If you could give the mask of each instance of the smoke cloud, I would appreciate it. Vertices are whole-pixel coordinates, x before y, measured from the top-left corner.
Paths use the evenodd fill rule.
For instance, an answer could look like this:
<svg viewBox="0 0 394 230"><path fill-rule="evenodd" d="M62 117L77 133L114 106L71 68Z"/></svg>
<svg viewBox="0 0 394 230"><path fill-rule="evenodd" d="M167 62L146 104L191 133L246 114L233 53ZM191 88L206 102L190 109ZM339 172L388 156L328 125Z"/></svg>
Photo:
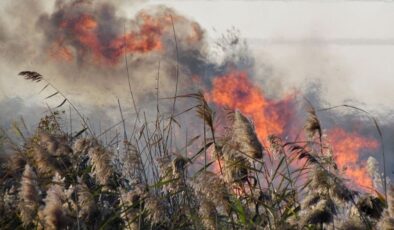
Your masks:
<svg viewBox="0 0 394 230"><path fill-rule="evenodd" d="M0 29L5 33L1 33L0 44L5 71L1 77L6 95L11 93L6 85L10 78L14 78L19 71L26 69L38 71L56 85L60 85L62 90L71 97L76 94L75 100L102 105L107 105L113 103L116 97L124 98L129 95L126 64L125 57L127 55L127 66L130 77L131 87L139 101L154 92L157 84L156 80L160 63L160 75L161 93L165 95L173 90L177 57L176 50L177 48L181 65L180 72L189 78L194 75L194 71L201 70L195 65L201 65L205 63L206 44L204 32L197 23L190 20L171 9L163 6L153 7L139 11L130 19L121 15L116 4L103 1L59 1L54 2L53 9L47 9L42 5L42 1L31 1L27 3L20 1L15 1L7 5L2 16ZM25 87L32 87L17 81L21 92L26 91Z"/></svg>
<svg viewBox="0 0 394 230"><path fill-rule="evenodd" d="M54 97L49 100L42 100L53 92L46 90L38 93L44 85L34 85L16 76L21 70L32 70L40 72L45 78L55 85L76 104L87 117L91 117L93 123L98 115L104 127L119 120L118 97L124 107L123 111L126 117L133 117L135 112L130 97L130 88L135 98L137 108L149 112L154 111L157 97L164 98L172 97L178 83L178 95L193 92L202 89L213 104L240 110L255 121L256 129L261 140L265 141L269 134L284 135L290 134L294 136L302 129L305 116L304 108L298 104L305 95L317 108L326 106L327 102L321 99L320 95L324 86L308 83L302 88L290 88L292 81L287 82L286 77L292 71L299 72L293 64L287 63L281 68L266 57L253 58L247 45L240 37L237 31L233 30L223 36L212 46L203 28L196 22L165 6L156 6L141 10L131 16L120 10L121 2L79 0L75 1L55 1L51 7L38 1L15 1L6 4L1 13L0 22L0 39L1 63L0 88L3 92L1 106L9 108L0 118L3 124L11 124L9 118L14 114L21 114L36 123L39 118L35 109L59 104L63 99ZM368 125L358 133L376 140L376 133L373 126ZM337 126L329 122L332 117L322 114L323 123L327 129ZM160 100L163 109L169 111L171 107L168 100ZM346 83L337 87L338 93L346 92ZM318 70L311 66L309 74L319 74L323 70ZM385 132L392 134L390 124L383 124ZM347 132L354 129L347 123L341 127ZM190 102L180 101L182 108L191 107ZM23 100L12 98L17 93ZM343 114L336 114L340 120L344 118ZM101 129L101 125L96 125L97 133ZM337 73L338 77L347 74ZM318 50L311 50L312 55ZM360 156L360 161L366 160Z"/></svg>

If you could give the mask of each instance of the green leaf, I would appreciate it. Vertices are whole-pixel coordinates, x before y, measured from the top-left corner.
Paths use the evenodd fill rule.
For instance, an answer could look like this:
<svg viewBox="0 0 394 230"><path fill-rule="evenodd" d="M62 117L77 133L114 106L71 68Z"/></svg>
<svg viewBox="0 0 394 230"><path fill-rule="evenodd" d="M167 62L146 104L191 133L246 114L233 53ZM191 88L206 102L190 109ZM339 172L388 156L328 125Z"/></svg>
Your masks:
<svg viewBox="0 0 394 230"><path fill-rule="evenodd" d="M234 208L237 213L242 224L246 225L247 224L247 220L246 216L245 211L240 200L238 199L234 199Z"/></svg>

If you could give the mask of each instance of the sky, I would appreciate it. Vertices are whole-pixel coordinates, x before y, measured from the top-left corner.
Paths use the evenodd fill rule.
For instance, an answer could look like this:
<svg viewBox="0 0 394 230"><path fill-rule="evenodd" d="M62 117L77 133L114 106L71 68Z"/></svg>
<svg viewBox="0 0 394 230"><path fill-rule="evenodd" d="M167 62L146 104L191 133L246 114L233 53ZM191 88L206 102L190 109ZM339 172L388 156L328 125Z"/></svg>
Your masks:
<svg viewBox="0 0 394 230"><path fill-rule="evenodd" d="M227 29L234 27L240 31L242 36L248 40L250 48L257 58L257 62L269 63L276 71L278 82L284 80L290 83L286 86L304 87L307 82L320 81L323 86L322 92L329 103L334 104L352 101L375 110L385 110L394 108L394 67L394 17L394 2L390 1L260 1L151 1L150 4L163 4L171 6L199 22L208 32L213 37L217 36ZM282 84L284 89L289 88Z"/></svg>
<svg viewBox="0 0 394 230"><path fill-rule="evenodd" d="M394 71L392 67L394 63L394 28L394 1L252 1L206 1L200 0L180 1L156 0L140 2L125 0L118 0L124 15L131 15L141 9L152 5L163 4L174 8L184 15L200 23L210 38L216 38L229 29L234 28L240 31L241 36L248 41L249 47L256 60L256 80L265 83L265 87L274 87L278 92L285 93L294 88L301 91L312 83L318 82L322 96L328 104L337 104L349 102L383 113L394 109ZM7 76L13 72L7 70L7 65L3 63L0 67L6 74L0 77L0 97L26 97L26 100L33 100L32 94L21 81L15 84L15 78ZM258 66L269 66L271 70L270 82L265 81L264 70ZM55 1L46 1L34 0L43 4L50 9ZM2 0L0 4L1 8L13 2L9 0Z"/></svg>

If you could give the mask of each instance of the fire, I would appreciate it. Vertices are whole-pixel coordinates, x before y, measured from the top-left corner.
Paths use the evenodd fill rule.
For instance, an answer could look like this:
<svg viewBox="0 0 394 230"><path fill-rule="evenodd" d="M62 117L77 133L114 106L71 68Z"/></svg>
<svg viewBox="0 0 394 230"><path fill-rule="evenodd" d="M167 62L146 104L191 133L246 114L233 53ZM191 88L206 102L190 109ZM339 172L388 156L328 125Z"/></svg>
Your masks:
<svg viewBox="0 0 394 230"><path fill-rule="evenodd" d="M152 51L157 51L162 50L163 46L161 39L164 31L168 30L169 26L171 25L171 21L166 17L162 19L158 18L154 18L149 15L141 14L141 18L143 22L138 32L131 32L112 41L110 47L114 50L113 55L116 59L117 58L122 55L124 51L127 53L144 53Z"/></svg>
<svg viewBox="0 0 394 230"><path fill-rule="evenodd" d="M212 81L212 88L208 95L209 99L217 105L234 109L238 109L244 114L251 118L254 122L257 134L260 139L263 143L270 134L283 135L287 129L286 125L290 119L289 117L292 108L289 105L290 97L284 100L277 102L267 99L262 90L251 82L246 72L238 71L232 71L225 75L215 77ZM361 163L360 155L363 150L375 150L378 146L378 142L374 139L364 137L354 132L348 132L339 128L329 130L328 134L329 140L332 145L334 152L334 158L339 168L344 170L346 176L353 181L355 185L366 188L372 188L372 180L368 175L365 164ZM218 165L214 165L215 171L218 169Z"/></svg>
<svg viewBox="0 0 394 230"><path fill-rule="evenodd" d="M56 44L55 42L50 50L50 56L54 58L59 60L63 60L69 62L73 61L73 55L71 51L62 44L62 42L57 42Z"/></svg>
<svg viewBox="0 0 394 230"><path fill-rule="evenodd" d="M93 17L94 16L87 15L83 15L74 23L76 24L71 24L76 35L76 39L81 45L90 49L97 58L100 58L101 54L101 48L99 40L95 34L95 32L97 28L97 23ZM67 27L67 22L65 22L65 26Z"/></svg>
<svg viewBox="0 0 394 230"><path fill-rule="evenodd" d="M160 18L154 18L148 15L142 14L138 17L141 22L138 29L127 33L123 35L109 39L103 39L101 34L99 32L103 26L97 20L94 15L82 14L77 17L63 20L59 25L59 30L61 30L66 37L59 37L55 43L60 44L59 40L67 41L73 46L77 48L77 52L82 52L82 55L86 55L87 53L91 53L95 61L101 63L107 63L114 64L118 62L121 56L125 53L145 53L153 51L160 51L163 47L161 39L164 30L168 29L169 25L168 20L164 20ZM73 58L72 54L73 52L67 47L64 46L51 51L58 57L65 57L64 60L69 60ZM67 56L63 55L67 52Z"/></svg>
<svg viewBox="0 0 394 230"><path fill-rule="evenodd" d="M115 65L121 60L124 54L147 54L153 52L159 53L165 51L165 43L169 40L174 40L173 25L178 28L181 32L177 34L180 43L188 45L200 42L203 38L203 34L201 29L198 24L183 17L168 9L161 9L157 11L140 11L133 20L128 20L125 25L120 22L127 20L122 18L117 18L112 11L104 16L96 11L86 9L77 5L71 5L67 11L60 11L63 13L53 16L51 23L55 24L56 30L50 33L51 44L50 47L50 55L59 59L69 61L74 60L76 55L79 61L83 61L90 60L97 64L104 64ZM108 20L113 22L110 24L106 21ZM130 28L126 32L125 28Z"/></svg>
<svg viewBox="0 0 394 230"><path fill-rule="evenodd" d="M373 184L372 180L368 174L367 170L366 165L362 163L360 165L360 154L362 150L376 150L379 146L378 142L374 139L367 138L362 136L357 133L353 132L346 132L345 130L338 128L334 128L328 132L328 137L332 145L334 153L334 158L339 168L340 169L344 169L345 175L350 179L357 185L361 187L368 188L372 188Z"/></svg>
<svg viewBox="0 0 394 230"><path fill-rule="evenodd" d="M244 114L251 118L254 122L257 134L261 142L264 142L270 134L280 135L285 131L286 120L283 116L286 113L281 113L281 102L275 102L266 98L262 90L251 82L246 72L238 71L233 71L225 75L216 77L212 83L212 89L209 95L210 100L218 105L240 110ZM288 100L287 98L284 102Z"/></svg>

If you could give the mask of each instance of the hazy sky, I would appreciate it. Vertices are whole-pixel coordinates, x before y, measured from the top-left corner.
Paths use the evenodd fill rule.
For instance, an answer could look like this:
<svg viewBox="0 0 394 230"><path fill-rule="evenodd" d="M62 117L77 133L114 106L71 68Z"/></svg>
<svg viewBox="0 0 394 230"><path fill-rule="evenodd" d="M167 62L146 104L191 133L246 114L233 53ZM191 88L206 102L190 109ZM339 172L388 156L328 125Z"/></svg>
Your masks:
<svg viewBox="0 0 394 230"><path fill-rule="evenodd" d="M258 58L257 62L268 62L277 70L278 78L285 79L293 85L300 86L311 80L319 79L324 86L323 91L331 103L340 103L346 100L357 100L375 108L380 105L394 109L394 3L390 1L268 1L151 1L172 6L202 24L212 36L233 26L240 30L244 37L251 40L250 45ZM220 32L215 34L213 28Z"/></svg>
<svg viewBox="0 0 394 230"><path fill-rule="evenodd" d="M387 108L394 109L394 13L394 3L390 1L220 1L183 1L152 1L123 8L124 12L134 12L139 8L154 4L164 4L177 9L180 13L188 16L200 23L206 30L211 37L216 37L229 28L234 27L240 30L242 36L250 41L250 46L257 58L257 72L259 72L259 64L269 65L273 70L273 79L270 85L279 86L280 91L286 90L290 87L302 88L308 83L316 80L322 84L324 98L335 105L349 100L356 100L367 105L372 108ZM0 90L5 90L8 97L16 91L7 91L3 85ZM1 0L0 5L8 3L13 0ZM126 5L131 1L124 0L117 2L122 2ZM53 1L49 1L48 6L53 5Z"/></svg>

